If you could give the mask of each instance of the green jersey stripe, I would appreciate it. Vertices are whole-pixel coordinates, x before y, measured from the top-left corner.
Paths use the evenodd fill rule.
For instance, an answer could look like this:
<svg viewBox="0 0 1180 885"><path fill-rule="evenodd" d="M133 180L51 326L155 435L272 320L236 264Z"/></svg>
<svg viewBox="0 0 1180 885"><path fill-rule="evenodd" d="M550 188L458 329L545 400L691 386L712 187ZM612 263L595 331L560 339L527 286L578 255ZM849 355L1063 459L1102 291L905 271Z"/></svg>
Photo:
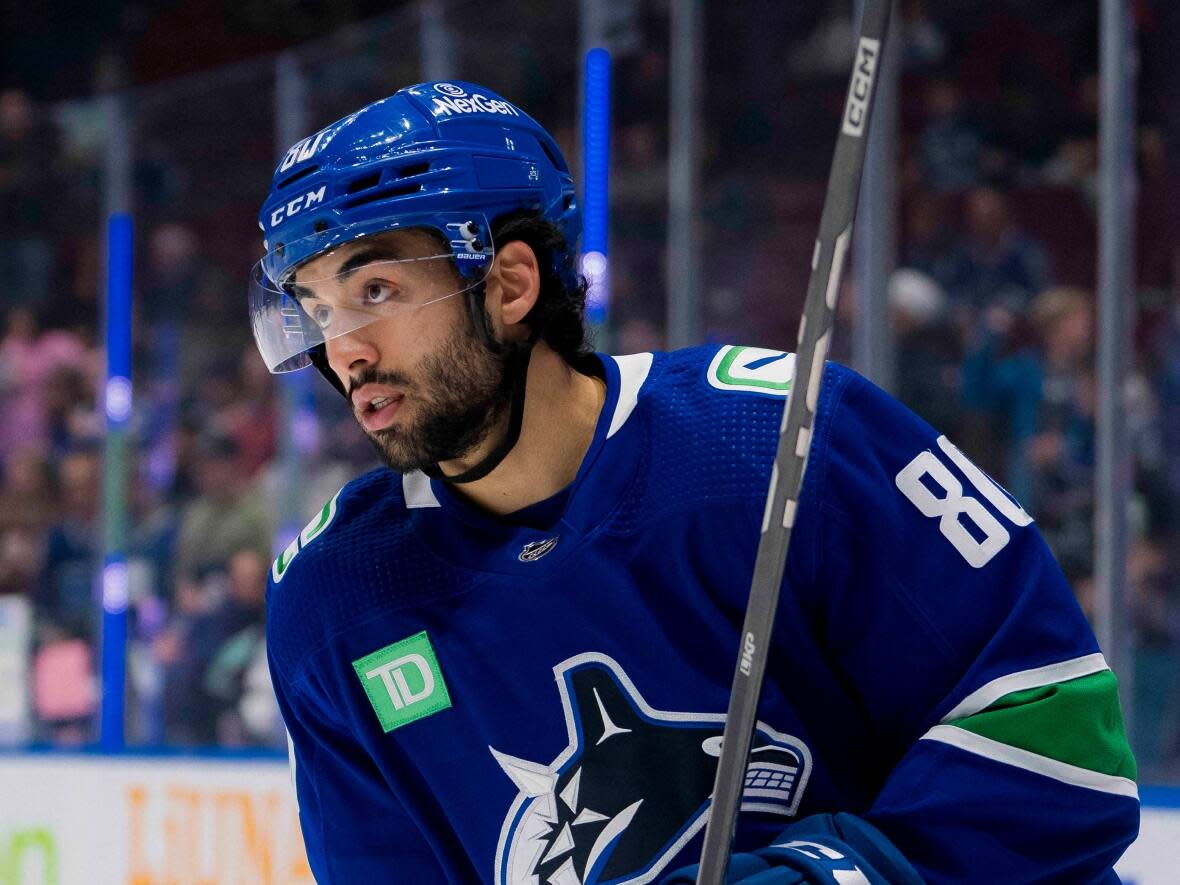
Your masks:
<svg viewBox="0 0 1180 885"><path fill-rule="evenodd" d="M1025 770L1046 776L1064 783L1139 800L1136 782L1127 778L1104 774L1029 752L960 728L948 725L938 725L929 730L921 739L941 742L981 756Z"/></svg>
<svg viewBox="0 0 1180 885"><path fill-rule="evenodd" d="M1034 753L1104 774L1135 779L1136 767L1127 742L1119 702L1117 678L1109 669L1061 683L1014 692L1003 697L983 711L947 724Z"/></svg>
<svg viewBox="0 0 1180 885"><path fill-rule="evenodd" d="M1028 670L1015 672L991 681L967 696L941 720L943 724L970 716L987 708L1004 696L1018 691L1066 681L1109 669L1102 654L1097 653Z"/></svg>

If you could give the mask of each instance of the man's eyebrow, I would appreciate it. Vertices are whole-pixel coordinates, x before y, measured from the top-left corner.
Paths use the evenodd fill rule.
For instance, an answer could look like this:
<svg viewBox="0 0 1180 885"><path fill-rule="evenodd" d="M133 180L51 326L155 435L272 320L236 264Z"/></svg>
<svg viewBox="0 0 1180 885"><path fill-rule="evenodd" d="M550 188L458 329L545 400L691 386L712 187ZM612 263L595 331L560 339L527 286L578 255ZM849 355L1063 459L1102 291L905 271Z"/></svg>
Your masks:
<svg viewBox="0 0 1180 885"><path fill-rule="evenodd" d="M337 279L344 280L361 267L379 261L391 261L402 260L406 254L391 243L378 246L371 246L355 253L343 262L335 274Z"/></svg>
<svg viewBox="0 0 1180 885"><path fill-rule="evenodd" d="M355 253L344 261L333 276L340 281L346 279L362 267L375 262L405 260L406 253L393 244L383 244L370 246ZM310 288L293 283L289 283L286 287L291 294L298 300L317 297L314 291Z"/></svg>

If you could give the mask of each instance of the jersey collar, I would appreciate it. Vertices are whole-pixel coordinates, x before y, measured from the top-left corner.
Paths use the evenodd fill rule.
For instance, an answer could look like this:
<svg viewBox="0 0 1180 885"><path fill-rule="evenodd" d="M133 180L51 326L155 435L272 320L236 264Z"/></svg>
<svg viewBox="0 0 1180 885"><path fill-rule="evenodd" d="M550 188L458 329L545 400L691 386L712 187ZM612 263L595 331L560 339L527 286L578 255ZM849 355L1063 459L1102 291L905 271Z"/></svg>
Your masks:
<svg viewBox="0 0 1180 885"><path fill-rule="evenodd" d="M480 571L540 577L551 572L609 517L637 476L648 438L642 413L635 414L641 390L653 367L653 354L647 353L616 357L596 354L608 390L592 441L573 482L557 495L567 497L563 508L557 508L552 524L541 528L522 525L510 518L501 520L479 512L467 505L448 485L416 472L401 477L406 505L419 538L435 554L464 567Z"/></svg>

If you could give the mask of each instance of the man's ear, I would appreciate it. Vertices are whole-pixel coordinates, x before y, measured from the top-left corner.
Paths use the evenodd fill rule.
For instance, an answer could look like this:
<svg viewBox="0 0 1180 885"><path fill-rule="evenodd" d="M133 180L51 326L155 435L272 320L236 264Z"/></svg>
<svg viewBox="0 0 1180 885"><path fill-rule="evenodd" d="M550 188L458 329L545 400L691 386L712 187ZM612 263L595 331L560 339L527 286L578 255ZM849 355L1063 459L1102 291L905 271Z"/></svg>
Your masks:
<svg viewBox="0 0 1180 885"><path fill-rule="evenodd" d="M520 323L536 303L540 290L540 272L537 257L532 248L522 241L512 241L497 247L492 270L488 282L486 305L495 325L503 329Z"/></svg>

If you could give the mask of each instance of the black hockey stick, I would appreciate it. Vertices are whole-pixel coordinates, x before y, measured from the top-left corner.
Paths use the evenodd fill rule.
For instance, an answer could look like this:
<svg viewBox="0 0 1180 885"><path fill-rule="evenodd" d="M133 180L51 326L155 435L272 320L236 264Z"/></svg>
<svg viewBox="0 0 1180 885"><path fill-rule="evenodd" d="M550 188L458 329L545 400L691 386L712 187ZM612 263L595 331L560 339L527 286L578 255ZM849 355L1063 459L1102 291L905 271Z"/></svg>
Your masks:
<svg viewBox="0 0 1180 885"><path fill-rule="evenodd" d="M800 329L794 377L784 412L734 677L697 881L697 885L723 885L743 790L768 649L793 525L812 436L812 430L842 272L849 246L865 156L869 121L876 78L881 60L892 0L865 0L862 29L825 199Z"/></svg>

